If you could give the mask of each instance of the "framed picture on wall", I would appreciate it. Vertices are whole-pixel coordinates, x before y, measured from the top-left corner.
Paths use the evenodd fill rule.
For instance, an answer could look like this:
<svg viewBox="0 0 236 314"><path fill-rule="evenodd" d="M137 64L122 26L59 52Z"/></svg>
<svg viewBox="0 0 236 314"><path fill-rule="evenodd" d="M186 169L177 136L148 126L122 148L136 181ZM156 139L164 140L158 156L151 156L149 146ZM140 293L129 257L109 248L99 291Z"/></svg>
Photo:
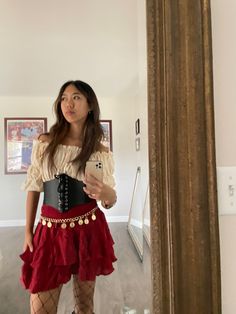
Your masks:
<svg viewBox="0 0 236 314"><path fill-rule="evenodd" d="M137 119L135 123L135 131L136 135L140 134L140 119Z"/></svg>
<svg viewBox="0 0 236 314"><path fill-rule="evenodd" d="M112 141L112 121L110 120L100 120L100 122L102 126L104 133L104 138L102 142L103 145L109 148L110 152L111 151L113 150Z"/></svg>
<svg viewBox="0 0 236 314"><path fill-rule="evenodd" d="M140 138L139 137L135 139L135 147L136 151L139 151L140 149Z"/></svg>
<svg viewBox="0 0 236 314"><path fill-rule="evenodd" d="M33 143L33 140L37 138L39 134L43 133L47 131L47 118L4 118L5 144L5 174L19 174L26 173L29 166L31 162L31 155Z"/></svg>

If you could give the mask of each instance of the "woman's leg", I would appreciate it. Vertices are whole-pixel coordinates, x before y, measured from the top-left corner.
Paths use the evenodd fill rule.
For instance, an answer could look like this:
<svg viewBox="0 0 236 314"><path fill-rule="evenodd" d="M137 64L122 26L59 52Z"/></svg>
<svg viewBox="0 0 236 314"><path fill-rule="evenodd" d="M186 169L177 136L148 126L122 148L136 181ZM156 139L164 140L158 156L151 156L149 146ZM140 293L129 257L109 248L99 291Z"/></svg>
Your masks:
<svg viewBox="0 0 236 314"><path fill-rule="evenodd" d="M94 305L93 304L94 291L95 285L95 281L81 281L79 280L77 275L73 275L73 289L75 301L75 313L78 314L92 314Z"/></svg>
<svg viewBox="0 0 236 314"><path fill-rule="evenodd" d="M44 292L40 292L33 294L31 294L30 298L30 302L31 314L56 314L57 312L58 303L62 285L61 286L55 289L46 291Z"/></svg>

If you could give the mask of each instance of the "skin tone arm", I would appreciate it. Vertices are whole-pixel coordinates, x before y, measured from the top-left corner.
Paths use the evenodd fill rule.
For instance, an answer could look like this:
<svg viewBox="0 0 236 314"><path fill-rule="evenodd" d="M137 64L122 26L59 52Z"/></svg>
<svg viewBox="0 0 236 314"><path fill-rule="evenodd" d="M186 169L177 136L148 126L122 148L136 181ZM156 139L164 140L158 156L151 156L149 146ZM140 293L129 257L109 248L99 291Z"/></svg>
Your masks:
<svg viewBox="0 0 236 314"><path fill-rule="evenodd" d="M96 199L97 201L101 201L105 203L108 206L112 206L116 201L116 193L114 189L113 189L109 186L98 180L93 176L89 174L85 174L84 184L87 186L83 188L84 190L88 195L91 199Z"/></svg>
<svg viewBox="0 0 236 314"><path fill-rule="evenodd" d="M28 246L31 252L33 251L33 241L32 243L33 235L33 230L36 214L39 200L40 192L33 191L29 191L27 194L26 207L26 221L25 234L25 238L24 242L23 251L25 251Z"/></svg>

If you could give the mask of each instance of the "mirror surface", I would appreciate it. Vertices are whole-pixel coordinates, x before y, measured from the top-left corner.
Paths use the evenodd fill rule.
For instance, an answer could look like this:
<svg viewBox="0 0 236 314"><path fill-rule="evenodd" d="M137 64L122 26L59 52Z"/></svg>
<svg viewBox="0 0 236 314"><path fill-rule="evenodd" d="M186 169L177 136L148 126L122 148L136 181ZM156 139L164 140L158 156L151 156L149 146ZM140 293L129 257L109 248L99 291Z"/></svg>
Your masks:
<svg viewBox="0 0 236 314"><path fill-rule="evenodd" d="M0 90L0 117L47 117L49 127L53 124L52 105L61 85L69 79L80 79L89 83L94 89L98 97L102 114L100 118L112 120L113 150L115 164L118 201L115 207L105 213L115 241L115 248L118 259L114 272L110 277L98 278L95 299L96 314L104 313L104 306L109 306L105 314L124 313L148 313L151 307L150 251L143 241L143 231L140 227L140 242L143 242L143 263L139 258L127 231L127 226L136 170L139 166L141 170L138 203L132 205L132 213L138 216L138 225L142 226L143 210L148 182L148 151L147 118L146 40L145 1L130 0L75 1L53 1L34 2L27 0L23 2L1 0L0 25L3 34L1 47L0 74L1 83ZM20 286L18 280L21 263L18 258L23 244L25 209L25 194L19 189L26 175L5 175L2 170L0 177L3 206L0 210L0 277L0 302L4 307L4 312L28 313L28 295ZM60 313L64 313L70 307L72 300L70 293L71 285L65 287L60 306ZM0 165L4 165L4 145L1 146ZM136 134L135 125L138 118L140 122L139 132ZM19 291L14 298L9 297L12 291ZM136 142L138 138L140 145L137 151ZM4 130L2 126L1 135L4 139Z"/></svg>

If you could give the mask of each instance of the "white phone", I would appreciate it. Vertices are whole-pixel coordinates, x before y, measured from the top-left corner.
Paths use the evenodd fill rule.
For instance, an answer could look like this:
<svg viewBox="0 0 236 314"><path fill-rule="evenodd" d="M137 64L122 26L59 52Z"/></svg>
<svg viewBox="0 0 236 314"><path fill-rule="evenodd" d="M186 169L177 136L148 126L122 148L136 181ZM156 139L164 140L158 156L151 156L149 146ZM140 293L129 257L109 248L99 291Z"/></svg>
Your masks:
<svg viewBox="0 0 236 314"><path fill-rule="evenodd" d="M101 161L90 160L86 162L85 173L86 174L90 174L92 175L100 181L103 181L103 165Z"/></svg>

